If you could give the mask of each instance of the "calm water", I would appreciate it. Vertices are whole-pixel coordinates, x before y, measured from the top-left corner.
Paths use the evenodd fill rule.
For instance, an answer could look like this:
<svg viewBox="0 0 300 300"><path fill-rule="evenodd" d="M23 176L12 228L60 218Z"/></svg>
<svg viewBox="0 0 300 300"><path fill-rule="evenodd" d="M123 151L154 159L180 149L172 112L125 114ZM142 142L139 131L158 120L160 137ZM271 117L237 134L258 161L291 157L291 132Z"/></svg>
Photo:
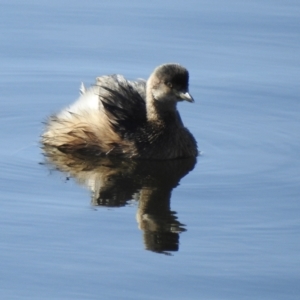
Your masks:
<svg viewBox="0 0 300 300"><path fill-rule="evenodd" d="M300 205L299 201L300 189L300 101L300 58L300 6L299 1L225 1L125 1L36 1L2 0L0 14L1 109L0 187L1 212L0 225L0 295L2 299L300 299ZM174 176L173 181L159 169L152 172L153 185L160 185L162 203L153 202L153 195L143 197L143 193L127 196L146 184L143 178L151 171L137 167L125 178L115 178L121 203L113 201L111 188L104 198L108 206L95 206L91 204L99 190L97 172L87 172L69 181L67 175L45 165L38 139L47 116L59 110L77 98L80 81L90 84L101 74L121 73L131 79L148 76L154 67L165 62L179 62L190 70L190 92L196 100L195 104L182 103L179 108L184 121L196 137L201 153L196 164L175 175L176 166L165 166ZM162 220L173 227L159 237L154 237L143 227ZM170 236L171 242L160 250L155 245L155 238L162 238L162 243ZM130 178L137 178L136 171L141 179L134 187ZM148 217L145 225L141 220L144 211ZM147 212L143 203L152 205Z"/></svg>

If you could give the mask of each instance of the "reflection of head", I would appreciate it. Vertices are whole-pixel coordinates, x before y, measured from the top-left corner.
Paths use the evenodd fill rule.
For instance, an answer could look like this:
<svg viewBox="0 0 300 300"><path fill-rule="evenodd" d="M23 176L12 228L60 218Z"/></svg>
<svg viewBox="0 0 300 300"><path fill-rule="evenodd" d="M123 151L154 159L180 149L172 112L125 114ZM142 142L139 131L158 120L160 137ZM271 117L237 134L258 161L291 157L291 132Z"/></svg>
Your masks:
<svg viewBox="0 0 300 300"><path fill-rule="evenodd" d="M163 253L167 254L168 251L178 251L179 245L179 234L187 230L183 227L186 226L177 220L176 213L169 209L163 210L161 206L162 202L169 202L166 198L165 201L159 201L160 199L157 201L148 201L150 202L152 207L150 214L144 206L140 198L139 208L137 214L137 220L139 227L144 233L144 240L145 248L154 252ZM157 202L155 203L151 203L152 202Z"/></svg>
<svg viewBox="0 0 300 300"><path fill-rule="evenodd" d="M184 230L183 225L177 220L176 213L170 210L170 200L172 189L178 185L180 179L193 169L196 162L196 158L165 161L147 161L125 160L104 157L96 159L89 160L63 153L51 147L46 147L44 150L47 161L52 164L59 170L66 173L75 179L78 183L87 187L92 191L92 205L97 205L114 207L123 206L136 195L136 199L139 203L137 214L137 220L140 228L144 233L144 240L146 249L157 252L174 251L178 250L179 234Z"/></svg>
<svg viewBox="0 0 300 300"><path fill-rule="evenodd" d="M145 248L154 252L166 254L170 254L167 252L174 251L178 251L179 249L179 235L178 233L168 232L157 232L145 231L144 234L144 240Z"/></svg>

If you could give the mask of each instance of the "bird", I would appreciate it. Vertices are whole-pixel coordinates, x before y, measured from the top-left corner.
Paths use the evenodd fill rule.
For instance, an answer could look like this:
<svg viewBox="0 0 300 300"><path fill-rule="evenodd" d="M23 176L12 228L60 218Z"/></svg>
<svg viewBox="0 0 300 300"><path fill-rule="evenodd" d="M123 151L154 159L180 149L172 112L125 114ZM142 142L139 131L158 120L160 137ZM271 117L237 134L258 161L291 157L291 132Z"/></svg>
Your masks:
<svg viewBox="0 0 300 300"><path fill-rule="evenodd" d="M197 142L188 129L184 126L177 108L177 103L181 101L195 102L189 91L189 71L178 63L168 63L156 67L147 80L140 79L133 81L127 80L124 76L116 74L97 77L95 84L88 89L82 84L80 88L80 97L75 103L48 118L45 130L41 138L41 142L44 146L57 148L60 152L86 157L105 156L134 159L157 160L163 160L194 157L198 156Z"/></svg>

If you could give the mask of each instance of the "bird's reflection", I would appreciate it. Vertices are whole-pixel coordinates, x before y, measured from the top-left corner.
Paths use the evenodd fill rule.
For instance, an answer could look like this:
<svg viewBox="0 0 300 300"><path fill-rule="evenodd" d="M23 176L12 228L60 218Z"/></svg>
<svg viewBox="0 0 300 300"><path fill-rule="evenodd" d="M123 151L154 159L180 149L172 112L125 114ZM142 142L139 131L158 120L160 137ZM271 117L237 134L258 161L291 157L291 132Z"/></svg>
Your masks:
<svg viewBox="0 0 300 300"><path fill-rule="evenodd" d="M186 230L184 225L176 218L176 212L170 210L170 200L172 191L178 184L181 178L194 168L196 162L195 158L164 161L147 161L127 160L104 157L88 158L63 153L55 148L51 147L45 147L43 148L47 163L54 166L59 170L66 173L80 184L88 187L92 194L92 205L97 206L119 207L127 204L130 200L135 199L139 201L136 217L139 227L143 232L145 248L155 252L169 254L170 251L178 251L179 243L179 234Z"/></svg>

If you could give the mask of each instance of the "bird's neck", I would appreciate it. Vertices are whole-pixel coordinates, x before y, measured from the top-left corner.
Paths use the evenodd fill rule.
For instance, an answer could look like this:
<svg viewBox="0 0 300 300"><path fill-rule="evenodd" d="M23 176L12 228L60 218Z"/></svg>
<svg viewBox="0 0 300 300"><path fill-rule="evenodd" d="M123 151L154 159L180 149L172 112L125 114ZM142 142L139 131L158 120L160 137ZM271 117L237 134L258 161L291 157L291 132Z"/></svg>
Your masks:
<svg viewBox="0 0 300 300"><path fill-rule="evenodd" d="M178 113L176 105L176 102L170 101L159 101L155 100L151 92L152 91L147 91L146 107L147 111L147 120L152 122L167 123L181 123Z"/></svg>

